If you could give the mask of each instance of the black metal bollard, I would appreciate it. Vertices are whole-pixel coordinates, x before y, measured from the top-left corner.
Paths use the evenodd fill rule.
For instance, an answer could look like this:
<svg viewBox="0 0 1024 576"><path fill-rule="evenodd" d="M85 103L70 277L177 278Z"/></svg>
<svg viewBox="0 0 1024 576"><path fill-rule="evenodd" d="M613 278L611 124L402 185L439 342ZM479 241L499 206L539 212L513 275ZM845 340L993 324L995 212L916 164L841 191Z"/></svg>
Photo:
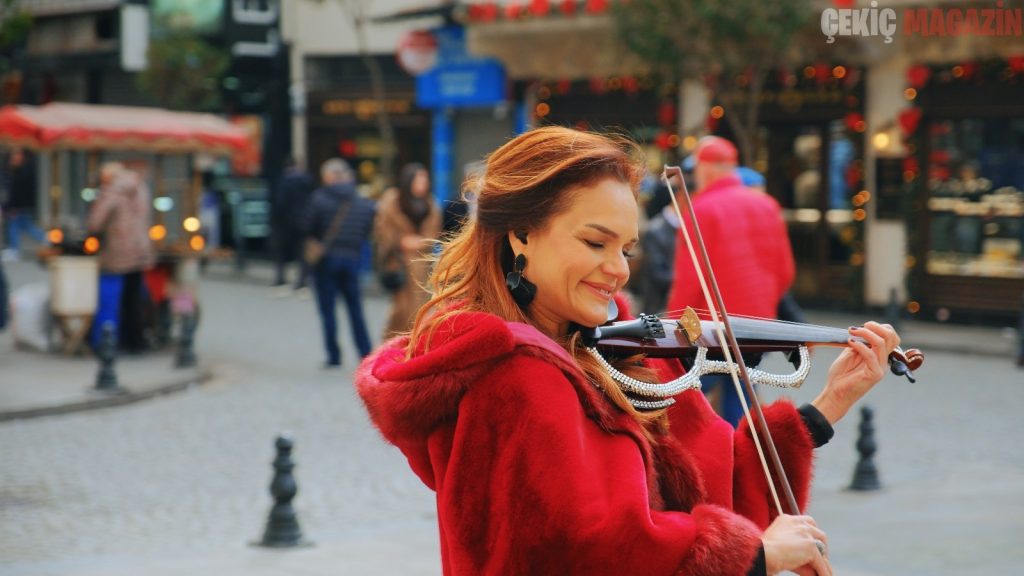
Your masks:
<svg viewBox="0 0 1024 576"><path fill-rule="evenodd" d="M112 391L118 390L118 381L116 373L114 369L114 363L116 359L118 342L113 323L108 321L102 327L100 341L97 351L97 355L100 361L100 368L97 374L95 385L95 390Z"/></svg>
<svg viewBox="0 0 1024 576"><path fill-rule="evenodd" d="M860 458L856 466L852 483L849 488L853 490L864 491L873 491L881 488L877 470L873 460L873 455L878 450L874 437L873 412L870 407L864 406L861 410L862 419L859 425L859 436L856 445Z"/></svg>
<svg viewBox="0 0 1024 576"><path fill-rule="evenodd" d="M898 331L900 329L901 311L901 307L898 301L898 293L897 288L894 287L890 289L889 300L886 311L886 322Z"/></svg>
<svg viewBox="0 0 1024 576"><path fill-rule="evenodd" d="M181 333L179 337L179 344L175 360L175 368L183 368L194 367L197 362L194 350L195 319L193 314L187 314L182 319Z"/></svg>
<svg viewBox="0 0 1024 576"><path fill-rule="evenodd" d="M270 488L275 503L271 510L260 546L279 548L311 545L308 541L302 539L301 531L291 502L297 492L297 486L292 471L295 465L291 459L293 443L288 435L278 436L275 444L277 452L273 465L275 472Z"/></svg>

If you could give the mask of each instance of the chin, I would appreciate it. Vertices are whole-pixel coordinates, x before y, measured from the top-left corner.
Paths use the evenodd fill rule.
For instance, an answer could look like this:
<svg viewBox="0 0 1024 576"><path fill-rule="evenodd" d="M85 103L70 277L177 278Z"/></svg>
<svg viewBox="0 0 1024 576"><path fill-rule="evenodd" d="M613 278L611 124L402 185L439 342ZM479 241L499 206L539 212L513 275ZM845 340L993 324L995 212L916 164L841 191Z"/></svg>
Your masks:
<svg viewBox="0 0 1024 576"><path fill-rule="evenodd" d="M582 319L576 321L578 324L588 327L594 327L599 326L607 322L607 305L598 309L591 309L581 310L578 316Z"/></svg>

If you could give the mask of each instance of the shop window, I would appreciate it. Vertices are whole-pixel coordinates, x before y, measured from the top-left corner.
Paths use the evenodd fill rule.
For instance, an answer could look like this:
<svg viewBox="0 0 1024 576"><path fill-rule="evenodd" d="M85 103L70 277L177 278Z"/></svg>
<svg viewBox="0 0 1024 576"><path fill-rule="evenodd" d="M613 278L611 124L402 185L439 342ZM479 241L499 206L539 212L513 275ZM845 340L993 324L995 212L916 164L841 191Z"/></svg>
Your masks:
<svg viewBox="0 0 1024 576"><path fill-rule="evenodd" d="M929 126L928 180L930 220L927 270L930 274L990 277L1024 278L1022 247L1024 243L1024 119L991 118L944 120L935 121Z"/></svg>

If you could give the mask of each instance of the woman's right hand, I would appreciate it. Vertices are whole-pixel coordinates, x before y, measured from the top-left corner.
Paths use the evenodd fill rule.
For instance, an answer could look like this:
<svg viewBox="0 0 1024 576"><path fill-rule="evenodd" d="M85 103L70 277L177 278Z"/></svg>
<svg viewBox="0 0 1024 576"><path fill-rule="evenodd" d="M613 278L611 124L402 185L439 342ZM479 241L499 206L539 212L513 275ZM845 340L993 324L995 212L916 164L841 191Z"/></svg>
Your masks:
<svg viewBox="0 0 1024 576"><path fill-rule="evenodd" d="M779 515L761 536L765 554L765 562L768 575L775 575L787 570L805 576L832 576L832 569L827 559L827 537L810 516ZM824 543L825 554L819 551L816 541Z"/></svg>

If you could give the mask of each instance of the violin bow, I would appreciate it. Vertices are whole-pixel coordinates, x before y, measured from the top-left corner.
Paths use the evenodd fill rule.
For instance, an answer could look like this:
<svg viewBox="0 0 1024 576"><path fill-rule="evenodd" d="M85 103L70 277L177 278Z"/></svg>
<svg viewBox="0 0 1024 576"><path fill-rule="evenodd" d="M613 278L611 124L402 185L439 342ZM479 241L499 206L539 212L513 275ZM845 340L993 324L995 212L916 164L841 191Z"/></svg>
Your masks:
<svg viewBox="0 0 1024 576"><path fill-rule="evenodd" d="M759 455L768 486L779 514L785 514L765 456L765 448L791 514L799 515L800 511L769 430L737 341L731 327L728 316L695 215L690 196L680 167L666 165L661 176L667 186L675 212L681 224L680 228L692 260L715 327L715 331L739 397ZM670 180L669 174L677 174L688 218L694 233L695 241L691 238ZM744 397L744 388L750 400L750 407ZM694 243L700 251L700 259L696 253ZM704 267L707 273L705 278Z"/></svg>

